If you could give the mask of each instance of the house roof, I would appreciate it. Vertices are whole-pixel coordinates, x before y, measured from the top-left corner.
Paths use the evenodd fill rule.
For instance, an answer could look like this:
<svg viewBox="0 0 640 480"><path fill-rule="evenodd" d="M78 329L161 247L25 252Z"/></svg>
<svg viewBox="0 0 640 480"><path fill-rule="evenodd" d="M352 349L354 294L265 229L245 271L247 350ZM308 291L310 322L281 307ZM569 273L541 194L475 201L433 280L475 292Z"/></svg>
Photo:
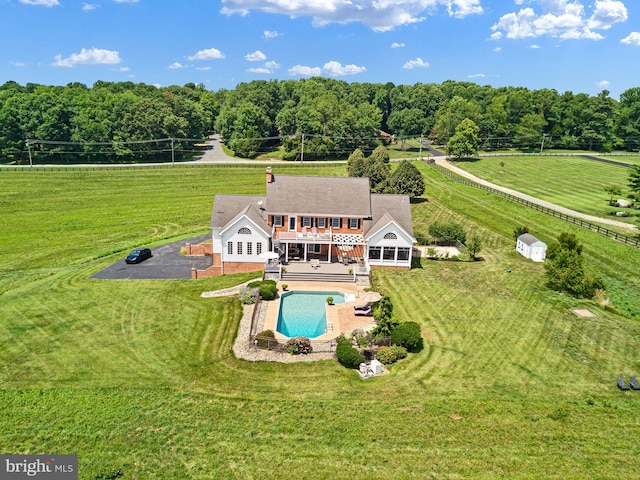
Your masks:
<svg viewBox="0 0 640 480"><path fill-rule="evenodd" d="M528 233L527 233L520 235L518 238L518 240L527 245L530 246L536 243L544 243L532 235Z"/></svg>
<svg viewBox="0 0 640 480"><path fill-rule="evenodd" d="M280 214L284 213L300 215L329 216L345 216L367 218L371 216L371 206L369 196L369 179L356 177L330 177L273 175L273 181L267 184L267 200L264 208L268 214Z"/></svg>
<svg viewBox="0 0 640 480"><path fill-rule="evenodd" d="M372 215L371 220L365 220L363 226L363 231L365 238L369 238L385 226L392 220L396 223L413 238L413 231L410 204L410 199L408 195L385 194L371 194L370 197Z"/></svg>
<svg viewBox="0 0 640 480"><path fill-rule="evenodd" d="M239 195L232 195L216 194L214 198L214 202L211 223L211 228L220 228L222 231L230 226L243 216L246 216L268 234L271 230L267 222L267 216L264 210L260 208L258 202L262 202L263 206L267 199L263 196Z"/></svg>

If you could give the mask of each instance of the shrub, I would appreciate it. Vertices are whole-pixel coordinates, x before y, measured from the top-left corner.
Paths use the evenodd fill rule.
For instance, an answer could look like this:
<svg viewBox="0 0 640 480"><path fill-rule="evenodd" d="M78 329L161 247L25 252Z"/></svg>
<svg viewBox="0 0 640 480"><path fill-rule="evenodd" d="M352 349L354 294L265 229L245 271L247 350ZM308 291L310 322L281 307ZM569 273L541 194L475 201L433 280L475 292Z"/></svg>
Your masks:
<svg viewBox="0 0 640 480"><path fill-rule="evenodd" d="M327 304L332 305L334 301L334 298L332 296L328 296L326 299Z"/></svg>
<svg viewBox="0 0 640 480"><path fill-rule="evenodd" d="M405 347L410 352L417 352L423 349L423 340L421 335L420 326L414 322L405 322L399 324L391 333L391 341L392 345L399 345Z"/></svg>
<svg viewBox="0 0 640 480"><path fill-rule="evenodd" d="M244 305L254 304L258 295L258 290L255 288L252 289L247 287L243 287L240 291L237 296L238 300Z"/></svg>
<svg viewBox="0 0 640 480"><path fill-rule="evenodd" d="M277 287L275 282L271 283L267 283L267 281L261 283L259 287L259 291L260 297L264 300L272 300L276 297L277 293Z"/></svg>
<svg viewBox="0 0 640 480"><path fill-rule="evenodd" d="M272 349L278 344L275 340L275 333L271 330L266 330L256 335L255 339L257 342L257 347L262 348Z"/></svg>
<svg viewBox="0 0 640 480"><path fill-rule="evenodd" d="M364 356L359 353L357 349L352 346L350 341L341 341L337 346L336 351L336 355L339 362L344 366L348 368L358 368L360 364L365 361Z"/></svg>
<svg viewBox="0 0 640 480"><path fill-rule="evenodd" d="M284 350L288 353L293 355L302 354L307 354L312 352L312 347L311 342L308 338L299 336L290 339L285 343Z"/></svg>
<svg viewBox="0 0 640 480"><path fill-rule="evenodd" d="M406 348L398 345L394 345L390 347L384 347L379 349L376 355L377 359L383 364L388 365L395 363L397 361L406 357L408 353Z"/></svg>

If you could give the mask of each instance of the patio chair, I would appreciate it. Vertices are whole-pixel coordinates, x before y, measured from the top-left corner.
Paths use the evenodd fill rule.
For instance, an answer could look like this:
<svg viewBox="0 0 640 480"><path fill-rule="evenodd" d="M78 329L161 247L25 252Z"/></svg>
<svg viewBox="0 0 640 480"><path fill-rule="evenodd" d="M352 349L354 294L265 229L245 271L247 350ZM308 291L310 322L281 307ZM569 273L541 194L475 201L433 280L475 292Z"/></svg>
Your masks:
<svg viewBox="0 0 640 480"><path fill-rule="evenodd" d="M312 268L316 269L320 267L320 263L319 259L312 259L310 260L311 266Z"/></svg>
<svg viewBox="0 0 640 480"><path fill-rule="evenodd" d="M626 384L623 376L618 376L617 383L619 389L624 390L629 390L629 388Z"/></svg>
<svg viewBox="0 0 640 480"><path fill-rule="evenodd" d="M354 310L354 314L357 316L371 316L373 315L372 310L373 309L369 308L365 310Z"/></svg>
<svg viewBox="0 0 640 480"><path fill-rule="evenodd" d="M318 233L316 227L312 227L311 232L311 236L313 237L317 237L318 235Z"/></svg>
<svg viewBox="0 0 640 480"><path fill-rule="evenodd" d="M367 302L366 304L362 305L358 305L354 306L354 310L366 310L371 308L371 302Z"/></svg>
<svg viewBox="0 0 640 480"><path fill-rule="evenodd" d="M629 379L629 383L632 389L635 390L640 390L640 385L639 385L635 376L630 376Z"/></svg>

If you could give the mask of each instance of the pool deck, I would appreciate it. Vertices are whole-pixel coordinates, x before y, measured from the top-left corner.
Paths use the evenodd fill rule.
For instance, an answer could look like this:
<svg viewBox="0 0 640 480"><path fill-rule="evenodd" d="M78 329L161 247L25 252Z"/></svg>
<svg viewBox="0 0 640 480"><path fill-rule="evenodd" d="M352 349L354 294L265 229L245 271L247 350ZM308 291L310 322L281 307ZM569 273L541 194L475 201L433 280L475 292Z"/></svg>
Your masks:
<svg viewBox="0 0 640 480"><path fill-rule="evenodd" d="M362 298L366 295L371 295L371 292L366 292L363 287L355 284L336 282L321 282L289 281L287 291L335 291L354 296L355 300L326 307L328 332L310 340L323 341L334 339L342 333L349 333L356 329L367 329L375 324L373 317L359 316L354 315L354 306L366 303ZM264 325L264 330L272 330L278 340L285 340L289 338L276 331L280 304L280 296L272 302L268 302L267 310ZM285 292L282 289L282 282L278 282L278 291L280 295Z"/></svg>

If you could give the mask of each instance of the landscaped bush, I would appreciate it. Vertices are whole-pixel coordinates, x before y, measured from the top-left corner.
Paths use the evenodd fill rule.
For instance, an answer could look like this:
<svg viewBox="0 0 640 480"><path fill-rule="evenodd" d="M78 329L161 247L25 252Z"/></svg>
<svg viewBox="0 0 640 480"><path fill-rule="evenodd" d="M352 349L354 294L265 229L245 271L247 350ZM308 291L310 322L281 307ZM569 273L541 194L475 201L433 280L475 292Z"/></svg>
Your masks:
<svg viewBox="0 0 640 480"><path fill-rule="evenodd" d="M275 283L271 284L264 281L259 287L259 291L260 297L264 300L272 300L276 297L277 293L277 287Z"/></svg>
<svg viewBox="0 0 640 480"><path fill-rule="evenodd" d="M377 359L383 364L388 365L395 363L397 361L406 357L408 353L406 348L398 345L394 345L390 347L384 347L379 349L376 355Z"/></svg>
<svg viewBox="0 0 640 480"><path fill-rule="evenodd" d="M243 287L239 293L237 297L240 302L244 305L255 304L258 294L258 289L256 288Z"/></svg>
<svg viewBox="0 0 640 480"><path fill-rule="evenodd" d="M275 348L277 344L275 340L275 333L271 330L266 330L256 335L255 340L257 341L256 346L260 348L271 349Z"/></svg>
<svg viewBox="0 0 640 480"><path fill-rule="evenodd" d="M307 354L312 352L312 347L311 342L308 338L299 336L290 339L285 343L284 350L288 353L293 355L302 354Z"/></svg>
<svg viewBox="0 0 640 480"><path fill-rule="evenodd" d="M357 349L352 346L350 341L346 340L338 343L336 350L336 355L339 362L344 366L348 368L358 368L360 364L364 362L365 360L364 356L359 353Z"/></svg>
<svg viewBox="0 0 640 480"><path fill-rule="evenodd" d="M421 335L420 326L414 322L405 322L399 324L391 333L391 341L392 345L397 345L405 347L410 352L417 352L423 349L423 339Z"/></svg>

